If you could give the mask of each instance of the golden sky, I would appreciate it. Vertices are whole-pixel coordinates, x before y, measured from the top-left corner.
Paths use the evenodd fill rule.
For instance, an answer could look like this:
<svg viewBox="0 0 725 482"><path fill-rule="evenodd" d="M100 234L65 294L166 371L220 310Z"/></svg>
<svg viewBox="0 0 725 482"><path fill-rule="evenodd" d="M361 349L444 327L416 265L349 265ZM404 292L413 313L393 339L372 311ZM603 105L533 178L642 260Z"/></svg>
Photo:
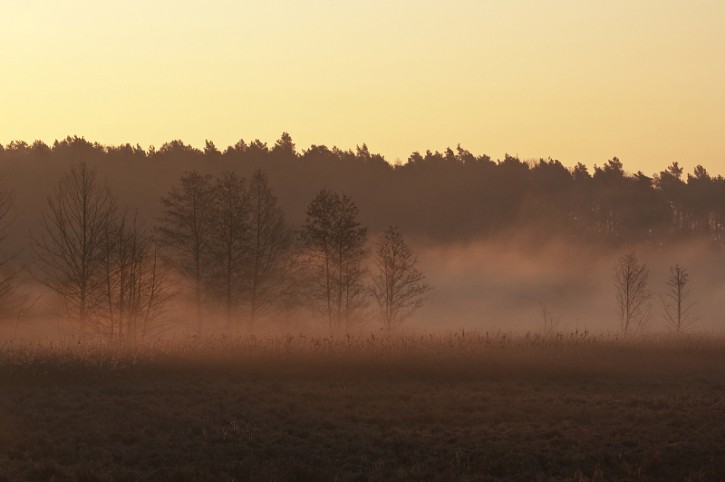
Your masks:
<svg viewBox="0 0 725 482"><path fill-rule="evenodd" d="M553 157L570 166L580 161L592 166L618 155L628 170L654 173L676 159L689 170L698 164L725 175L725 1L713 0L66 0L2 0L0 28L0 142L41 139L47 142L73 134L106 144L139 143L144 147L179 138L200 148L208 138L220 147L256 137L271 143L287 130L301 149L316 143L351 148L364 142L392 162L406 160L411 151L461 146L499 159L507 152L524 158Z"/></svg>

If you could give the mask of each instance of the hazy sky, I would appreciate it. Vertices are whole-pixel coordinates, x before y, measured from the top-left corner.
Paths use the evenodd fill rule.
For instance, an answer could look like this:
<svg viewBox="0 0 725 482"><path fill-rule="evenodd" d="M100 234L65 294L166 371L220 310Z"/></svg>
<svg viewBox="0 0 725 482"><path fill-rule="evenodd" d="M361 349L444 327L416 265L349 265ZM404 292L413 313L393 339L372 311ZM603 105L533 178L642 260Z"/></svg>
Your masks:
<svg viewBox="0 0 725 482"><path fill-rule="evenodd" d="M405 160L413 150L440 149L460 143L471 151L501 158L506 152L527 158L551 156L570 166L579 160L592 166L617 154L629 170L654 171L677 159L689 170L699 162L715 172L725 173L725 0L314 0L3 0L0 18L0 141L43 139L46 143L73 133L105 144L138 143L145 147L178 138L199 147L209 138L220 147L257 137L271 143L288 130L300 149L316 143L351 148L364 142L391 161Z"/></svg>

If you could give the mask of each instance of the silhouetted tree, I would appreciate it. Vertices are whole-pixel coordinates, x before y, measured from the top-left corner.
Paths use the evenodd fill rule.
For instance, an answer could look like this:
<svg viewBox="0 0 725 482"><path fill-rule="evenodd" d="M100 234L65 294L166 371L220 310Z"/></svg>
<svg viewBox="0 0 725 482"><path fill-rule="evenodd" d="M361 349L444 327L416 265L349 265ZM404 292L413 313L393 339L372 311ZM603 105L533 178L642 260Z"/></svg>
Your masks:
<svg viewBox="0 0 725 482"><path fill-rule="evenodd" d="M375 269L372 281L371 292L379 308L379 316L385 330L389 332L396 326L402 323L412 315L424 303L424 295L430 288L425 282L425 276L417 268L417 258L407 245L396 227L391 227L380 236L377 242L374 259Z"/></svg>
<svg viewBox="0 0 725 482"><path fill-rule="evenodd" d="M62 297L69 317L78 321L82 330L87 331L92 327L88 323L91 315L96 307L93 303L102 284L104 237L107 233L114 208L114 201L106 185L98 180L96 170L81 162L62 177L55 192L47 198L46 210L42 218L42 228L40 234L33 238L33 246L36 257L39 280Z"/></svg>
<svg viewBox="0 0 725 482"><path fill-rule="evenodd" d="M311 202L307 209L307 217L301 231L301 239L311 262L316 289L315 297L323 303L330 331L342 328L342 324L347 331L355 314L363 305L364 288L362 283L363 271L362 263L365 253L367 230L358 223L358 208L348 196L323 189Z"/></svg>
<svg viewBox="0 0 725 482"><path fill-rule="evenodd" d="M160 319L172 294L167 272L156 247L138 226L135 216L130 222L124 216L109 223L104 237L103 256L104 266L103 289L99 291L100 299L96 300L96 314L99 332L111 340L134 344L140 338L145 337L160 326Z"/></svg>
<svg viewBox="0 0 725 482"><path fill-rule="evenodd" d="M88 164L95 163L105 155L105 148L97 142L90 142L83 137L73 136L68 136L63 140L54 142L52 150L53 154L56 159L63 160L70 162L84 162Z"/></svg>
<svg viewBox="0 0 725 482"><path fill-rule="evenodd" d="M249 289L250 319L253 323L260 313L279 301L283 291L287 286L286 276L289 268L289 251L292 245L292 232L286 223L284 215L269 185L268 179L262 171L258 170L253 175L250 181L248 197L250 213L250 238Z"/></svg>
<svg viewBox="0 0 725 482"><path fill-rule="evenodd" d="M685 196L686 186L684 182L681 178L683 172L677 162L673 162L666 170L659 173L656 179L656 187L670 207L671 218L670 225L672 234L676 234L680 235L687 234L690 228L689 216L685 204Z"/></svg>
<svg viewBox="0 0 725 482"><path fill-rule="evenodd" d="M206 140L205 143L204 153L205 157L211 160L217 160L221 158L221 152L217 148L213 142L214 141Z"/></svg>
<svg viewBox="0 0 725 482"><path fill-rule="evenodd" d="M269 147L263 141L239 142L222 150L209 141L200 150L176 139L163 144L160 149L144 149L133 145L104 146L77 136L59 140L49 146L41 142L12 141L0 150L0 160L7 178L16 183L33 179L36 189L52 189L34 174L40 170L49 175L81 160L101 170L119 195L128 198L137 209L166 194L151 179L176 178L187 170L197 169L215 173L231 170L249 180L254 171L261 168L275 181L280 203L293 223L304 223L304 206L316 193L314 185L323 184L353 197L360 208L369 213L385 213L369 217L370 228L381 232L391 222L399 223L404 232L438 242L475 239L481 236L493 236L525 226L539 243L543 235L562 236L586 242L622 246L632 243L666 244L676 238L703 237L722 247L725 243L725 180L699 166L687 177L677 162L656 173L627 174L621 161L616 157L588 171L582 163L570 170L550 158L527 163L509 154L499 161L484 155L476 156L462 148L414 152L407 164L392 166L365 145L350 150L314 145L299 155L290 135L285 133ZM160 205L142 210L148 220L160 217ZM16 202L27 205L25 189L16 191ZM22 233L26 216L19 216L15 228ZM141 168L146 175L132 183L130 177ZM19 244L21 236L12 235L9 243Z"/></svg>
<svg viewBox="0 0 725 482"><path fill-rule="evenodd" d="M6 240L14 220L11 214L13 207L13 193L5 185L4 181L0 176L0 316L7 317L11 315L15 308L20 309L18 305L21 300L13 300L18 270L12 266L13 261L16 257L17 253L7 249L6 244Z"/></svg>
<svg viewBox="0 0 725 482"><path fill-rule="evenodd" d="M619 309L620 319L622 332L626 334L636 328L641 330L649 319L649 304L650 293L648 287L649 272L646 266L640 262L635 253L629 253L620 258L615 269L615 278L616 298Z"/></svg>
<svg viewBox="0 0 725 482"><path fill-rule="evenodd" d="M213 278L214 290L223 300L228 324L231 324L232 316L249 284L247 264L251 253L250 219L250 205L244 179L240 178L234 173L226 172L216 180L215 190L216 194L213 200L213 227L211 243L211 247L214 257L215 272Z"/></svg>
<svg viewBox="0 0 725 482"><path fill-rule="evenodd" d="M258 139L255 139L250 143L245 151L245 158L249 160L249 161L258 165L265 161L270 160L270 151L266 143L263 142Z"/></svg>
<svg viewBox="0 0 725 482"><path fill-rule="evenodd" d="M686 328L694 323L696 319L693 315L694 302L690 300L690 290L688 289L689 279L689 275L686 269L676 265L670 268L670 274L666 282L667 290L662 299L665 320L678 334Z"/></svg>
<svg viewBox="0 0 725 482"><path fill-rule="evenodd" d="M716 240L720 238L724 227L723 204L719 199L721 195L718 188L722 183L722 179L712 178L704 167L699 165L694 168L693 174L687 176L687 182L683 198L686 209L690 214L691 218L692 229L695 233L707 235L712 239Z"/></svg>
<svg viewBox="0 0 725 482"><path fill-rule="evenodd" d="M279 140L277 140L271 151L272 157L278 160L285 161L293 160L297 158L297 154L295 149L295 145L289 133L283 132Z"/></svg>
<svg viewBox="0 0 725 482"><path fill-rule="evenodd" d="M580 162L575 165L575 166L572 170L572 177L575 182L587 182L592 179L589 173L587 166Z"/></svg>
<svg viewBox="0 0 725 482"><path fill-rule="evenodd" d="M191 170L182 176L178 185L173 187L162 199L164 211L158 230L161 244L172 251L173 260L182 273L193 280L197 327L200 333L202 329L202 318L201 313L206 281L212 264L212 246L215 229L214 224L214 215L215 193L211 181L211 176L203 175Z"/></svg>

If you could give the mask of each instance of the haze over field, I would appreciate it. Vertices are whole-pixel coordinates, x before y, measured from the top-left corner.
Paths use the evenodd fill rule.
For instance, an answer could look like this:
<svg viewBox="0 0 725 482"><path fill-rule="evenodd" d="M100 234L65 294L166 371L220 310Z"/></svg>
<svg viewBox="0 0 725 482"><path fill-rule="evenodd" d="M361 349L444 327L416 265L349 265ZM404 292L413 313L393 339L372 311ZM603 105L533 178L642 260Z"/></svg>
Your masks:
<svg viewBox="0 0 725 482"><path fill-rule="evenodd" d="M0 480L303 481L487 480L594 481L725 480L725 144L725 0L2 0L0 11Z"/></svg>
<svg viewBox="0 0 725 482"><path fill-rule="evenodd" d="M546 309L554 324L554 329L562 332L587 331L594 333L617 333L620 329L614 277L615 268L620 252L607 250L597 253L576 251L564 241L553 241L535 250L508 239L421 250L422 268L428 273L435 288L430 294L428 304L417 316L410 329L441 331L457 326L473 331L544 332L546 328L542 309ZM725 294L725 276L721 267L725 261L722 253L697 241L660 249L645 245L634 247L650 269L651 315L647 328L648 332L668 332L671 328L665 320L662 299L666 294L670 267L676 264L687 267L691 275L690 288L697 322L691 330L721 332L725 327L725 320L722 315L722 301Z"/></svg>
<svg viewBox="0 0 725 482"><path fill-rule="evenodd" d="M248 187L256 172L262 172L289 229L285 259L298 260L312 252L303 235L315 199L325 192L344 193L357 208L356 221L367 230L367 241L362 244L358 321L347 329L376 331L381 328L372 298L366 295L376 269L374 258L376 238L390 226L396 226L417 255L418 265L432 291L426 292L424 304L406 324L406 329L425 332L461 330L522 332L549 330L617 333L621 328L614 269L623 254L635 252L649 269L648 330L655 332L671 329L665 320L662 298L667 296L670 269L677 264L689 271L689 301L695 304L691 318L695 330L721 331L724 326L718 309L725 285L722 269L725 226L725 180L700 166L687 173L675 162L650 176L630 173L616 157L591 172L581 164L569 168L552 159L525 162L512 156L497 160L461 149L413 154L409 163L393 167L363 145L352 152L318 145L300 152L290 135L284 134L272 145L256 140L219 148L209 142L202 151L177 140L150 151L131 146L105 146L75 137L48 144L13 142L0 150L6 192L12 191L12 204L2 249L15 257L5 269L17 272L18 291L28 300L37 300L21 324L13 314L5 324L6 333L69 333L62 319L68 314L40 271L44 265L36 240L49 232L42 220L51 214L48 196L57 196L61 181L84 165L97 175L98 187L107 182L118 216L132 217L166 261L174 297L164 305L166 333L228 330L219 288L219 253L203 251L204 266L216 266L198 281L205 284L202 325L195 322L194 276L159 230L164 226L183 226L183 218L171 221L163 200L194 176L210 186L232 171ZM311 281L291 274L279 295L273 315L262 323L254 323L254 332L275 331L326 330L323 312L305 288ZM231 287L237 298L234 316L246 332L253 327L247 320L247 261L242 261L238 277ZM242 195L237 211L245 220L251 207ZM245 230L239 237L241 260L249 247Z"/></svg>

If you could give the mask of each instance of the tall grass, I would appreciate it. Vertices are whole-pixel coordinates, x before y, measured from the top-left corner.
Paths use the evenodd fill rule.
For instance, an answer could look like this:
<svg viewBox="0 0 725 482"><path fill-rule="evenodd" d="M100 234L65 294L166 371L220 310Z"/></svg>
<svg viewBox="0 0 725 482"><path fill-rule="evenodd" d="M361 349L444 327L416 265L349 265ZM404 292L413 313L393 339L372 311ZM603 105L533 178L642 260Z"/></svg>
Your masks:
<svg viewBox="0 0 725 482"><path fill-rule="evenodd" d="M491 376L522 375L545 376L604 376L608 375L657 376L690 374L694 376L725 372L725 337L705 333L677 336L663 334L642 336L593 335L587 332L538 334L481 333L458 331L445 334L428 334L312 336L303 333L280 335L221 335L202 337L195 336L162 338L134 345L114 344L98 339L88 338L36 341L32 342L8 341L0 342L0 375L51 375L55 373L118 373L126 371L160 369L175 371L210 369L244 373L282 373L311 375L335 372L367 373L373 375L407 374L412 375Z"/></svg>

